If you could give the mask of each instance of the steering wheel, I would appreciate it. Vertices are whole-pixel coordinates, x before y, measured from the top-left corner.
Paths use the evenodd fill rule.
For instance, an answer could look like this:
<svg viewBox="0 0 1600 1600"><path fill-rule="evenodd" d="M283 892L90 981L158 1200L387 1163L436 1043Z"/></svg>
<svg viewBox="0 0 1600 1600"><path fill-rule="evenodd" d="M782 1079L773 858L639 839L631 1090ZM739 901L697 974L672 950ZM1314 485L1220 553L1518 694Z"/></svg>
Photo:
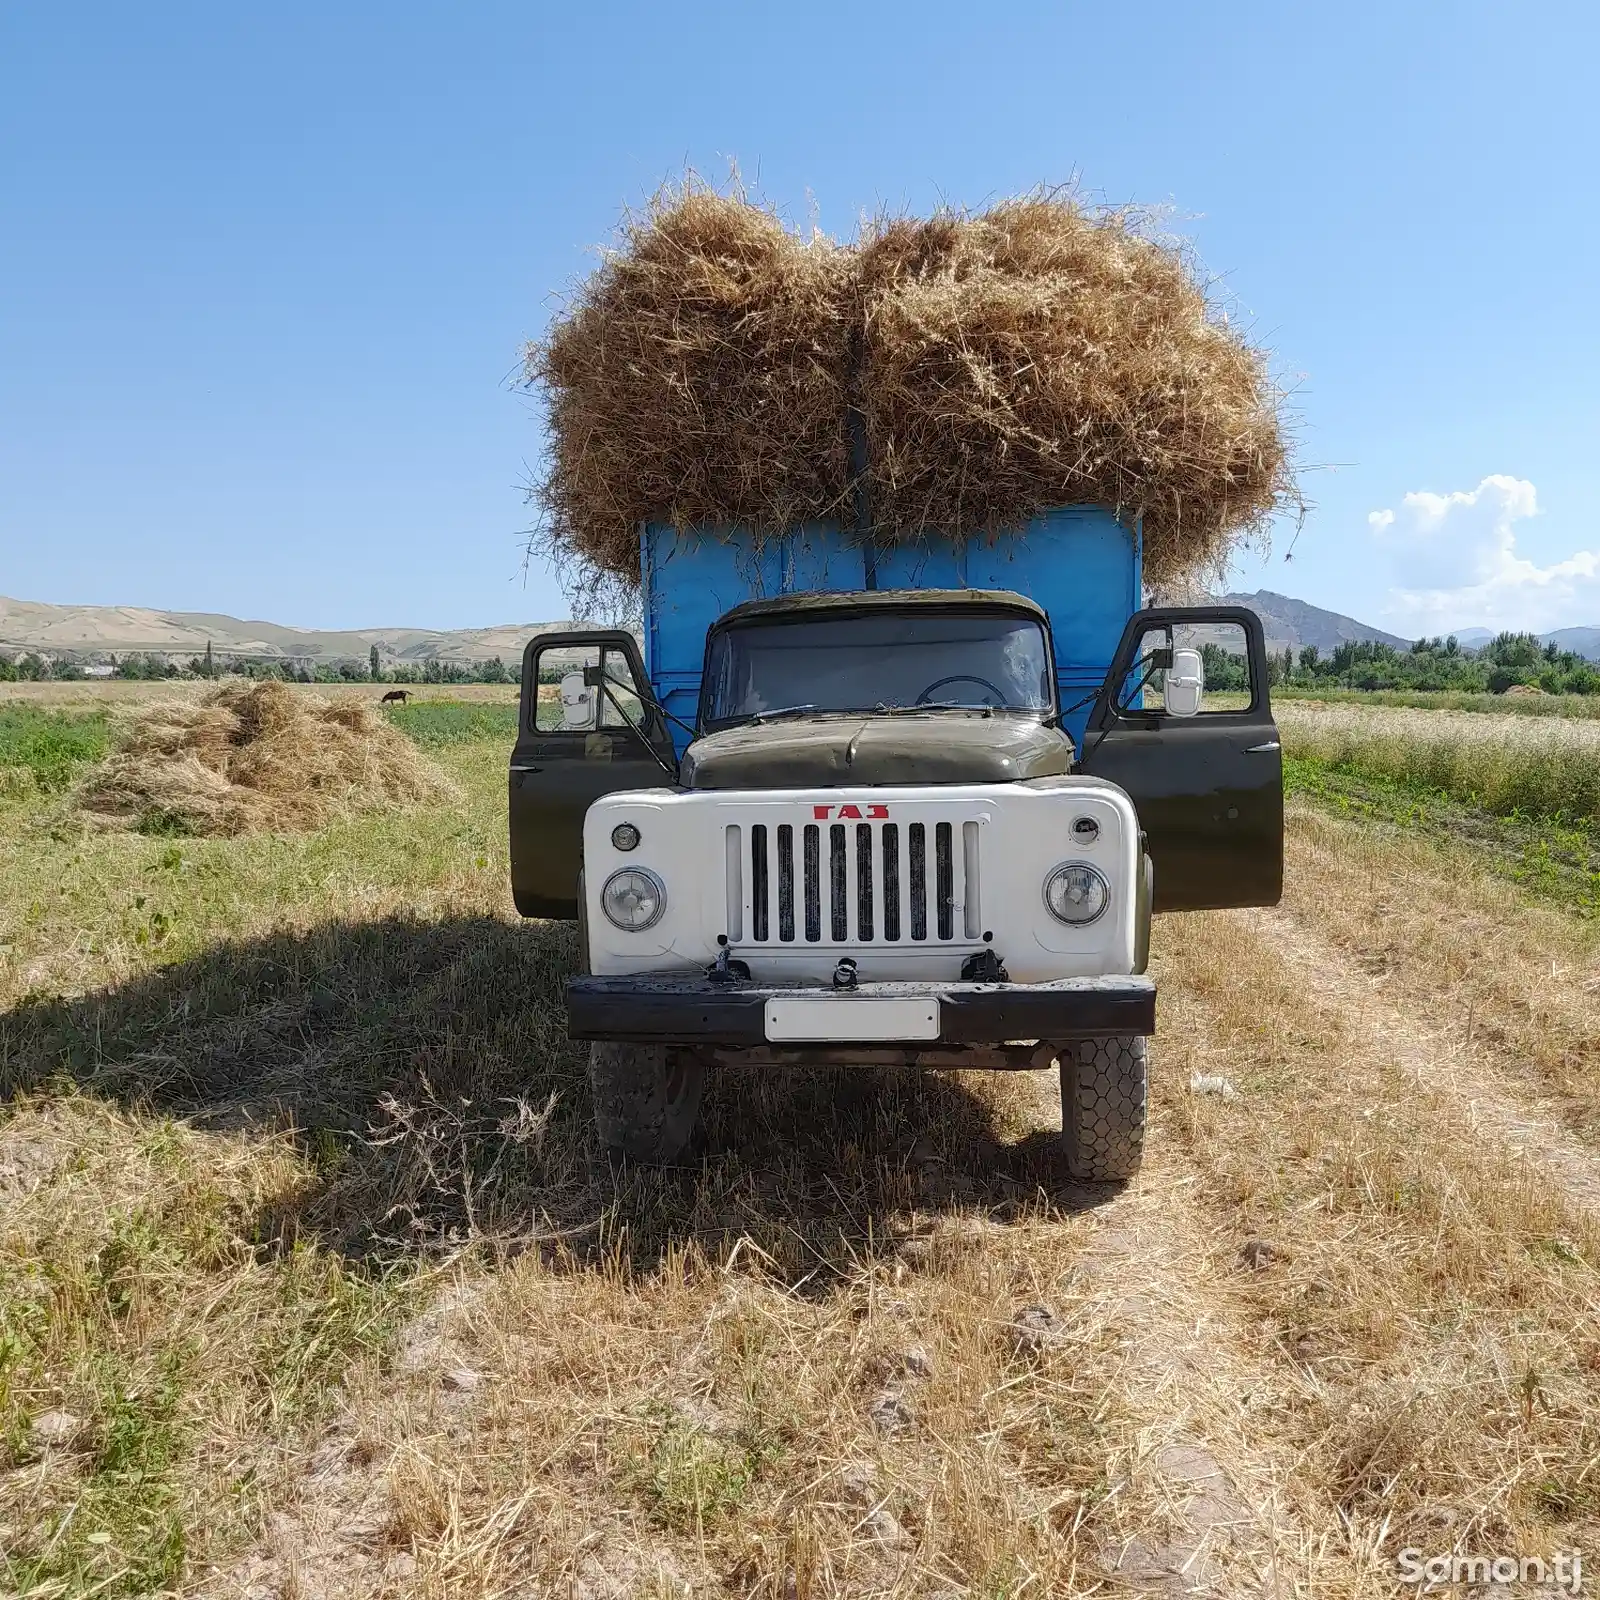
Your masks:
<svg viewBox="0 0 1600 1600"><path fill-rule="evenodd" d="M934 693L945 685L962 681L967 681L979 684L993 696L993 703L996 708L1004 707L1006 701L1004 693L986 679L974 674L953 674L942 678L929 685L918 695L915 705L928 705Z"/></svg>

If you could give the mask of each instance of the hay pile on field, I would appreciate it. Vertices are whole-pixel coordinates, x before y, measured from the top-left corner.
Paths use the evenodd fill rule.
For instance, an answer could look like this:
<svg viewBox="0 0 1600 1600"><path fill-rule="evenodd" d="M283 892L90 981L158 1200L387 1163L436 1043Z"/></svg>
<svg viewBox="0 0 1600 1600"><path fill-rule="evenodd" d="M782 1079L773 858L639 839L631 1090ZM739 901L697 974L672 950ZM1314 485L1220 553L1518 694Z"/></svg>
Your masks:
<svg viewBox="0 0 1600 1600"><path fill-rule="evenodd" d="M852 407L865 425L871 536L883 540L1002 534L1055 504L1098 503L1144 525L1147 578L1162 584L1216 566L1293 494L1279 401L1264 359L1217 310L1187 253L1131 210L1097 210L1058 192L1003 202L982 213L874 221L851 245L794 233L756 203L692 186L664 196L625 224L621 239L528 356L527 374L548 403L551 456L540 491L549 545L623 578L637 578L640 523L741 526L770 536L822 518L855 525L850 439Z"/></svg>
<svg viewBox="0 0 1600 1600"><path fill-rule="evenodd" d="M330 699L300 693L277 681L221 685L196 701L170 701L139 708L117 724L111 753L78 790L77 803L86 814L109 823L213 835L312 829L351 812L452 798L452 785L368 704L350 697Z"/></svg>

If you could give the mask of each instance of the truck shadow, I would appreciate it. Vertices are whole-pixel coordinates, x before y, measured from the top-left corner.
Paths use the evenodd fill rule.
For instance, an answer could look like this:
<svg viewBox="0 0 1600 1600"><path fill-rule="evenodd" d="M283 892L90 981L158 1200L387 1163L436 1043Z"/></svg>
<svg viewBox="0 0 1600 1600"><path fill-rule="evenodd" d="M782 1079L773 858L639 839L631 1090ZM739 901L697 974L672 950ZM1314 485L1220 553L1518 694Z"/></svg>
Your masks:
<svg viewBox="0 0 1600 1600"><path fill-rule="evenodd" d="M71 1085L139 1111L181 1118L202 1130L253 1131L294 1140L316 1176L269 1205L253 1224L263 1249L309 1236L376 1268L447 1252L475 1239L508 1254L535 1247L558 1262L617 1257L634 1270L652 1270L670 1249L723 1253L744 1237L795 1283L873 1256L896 1255L944 1215L998 1224L1039 1209L1076 1210L1104 1202L1112 1191L1070 1187L1029 1097L956 1077L872 1069L719 1073L707 1088L703 1132L680 1166L662 1171L612 1168L592 1138L584 1052L565 1038L561 992L576 955L570 930L558 924L516 924L488 917L336 923L224 944L84 998L27 1000L0 1016L0 1096Z"/></svg>

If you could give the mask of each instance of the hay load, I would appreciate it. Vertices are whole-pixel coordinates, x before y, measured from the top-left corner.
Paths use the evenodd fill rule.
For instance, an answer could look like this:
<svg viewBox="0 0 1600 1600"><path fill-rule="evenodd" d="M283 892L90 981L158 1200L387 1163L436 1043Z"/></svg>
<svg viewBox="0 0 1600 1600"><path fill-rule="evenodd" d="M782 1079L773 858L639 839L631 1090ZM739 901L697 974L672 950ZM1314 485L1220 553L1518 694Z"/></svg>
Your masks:
<svg viewBox="0 0 1600 1600"><path fill-rule="evenodd" d="M547 512L562 541L606 571L637 577L639 523L654 517L684 526L723 523L778 530L835 514L847 480L846 438L842 423L848 367L843 309L850 282L847 257L824 240L801 241L761 208L696 188L626 224L621 248L607 255L547 342L529 352L530 371L542 385L548 402L553 464L543 489Z"/></svg>
<svg viewBox="0 0 1600 1600"><path fill-rule="evenodd" d="M741 527L772 536L820 519L855 525L850 414L864 422L866 501L874 540L1003 535L1052 505L1095 502L1144 525L1146 579L1162 585L1217 566L1293 495L1279 401L1263 356L1217 311L1187 254L1132 212L1093 210L1069 195L1041 194L969 214L875 221L849 246L795 234L750 200L693 187L663 197L624 228L623 237L528 356L527 375L548 404L551 461L540 491L549 547L623 579L637 579L640 523Z"/></svg>
<svg viewBox="0 0 1600 1600"><path fill-rule="evenodd" d="M78 789L77 806L91 818L112 825L213 835L311 829L353 812L451 799L455 792L447 779L369 705L353 698L325 699L270 681L222 685L197 700L156 703L134 711L115 727L112 752Z"/></svg>

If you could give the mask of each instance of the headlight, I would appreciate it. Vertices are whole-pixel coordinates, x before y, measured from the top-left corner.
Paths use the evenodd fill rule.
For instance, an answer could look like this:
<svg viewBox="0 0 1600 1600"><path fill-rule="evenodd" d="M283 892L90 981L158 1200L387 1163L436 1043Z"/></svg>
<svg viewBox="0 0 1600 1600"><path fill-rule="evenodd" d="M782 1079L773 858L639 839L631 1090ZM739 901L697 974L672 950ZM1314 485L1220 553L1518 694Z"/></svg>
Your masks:
<svg viewBox="0 0 1600 1600"><path fill-rule="evenodd" d="M1104 877L1093 867L1085 863L1067 863L1057 867L1044 884L1044 901L1051 915L1062 923L1079 926L1094 922L1103 914L1110 900L1109 887Z"/></svg>
<svg viewBox="0 0 1600 1600"><path fill-rule="evenodd" d="M666 887L655 873L641 867L630 867L616 872L607 879L601 891L602 908L608 920L622 931L642 931L654 925L663 915L666 902Z"/></svg>

